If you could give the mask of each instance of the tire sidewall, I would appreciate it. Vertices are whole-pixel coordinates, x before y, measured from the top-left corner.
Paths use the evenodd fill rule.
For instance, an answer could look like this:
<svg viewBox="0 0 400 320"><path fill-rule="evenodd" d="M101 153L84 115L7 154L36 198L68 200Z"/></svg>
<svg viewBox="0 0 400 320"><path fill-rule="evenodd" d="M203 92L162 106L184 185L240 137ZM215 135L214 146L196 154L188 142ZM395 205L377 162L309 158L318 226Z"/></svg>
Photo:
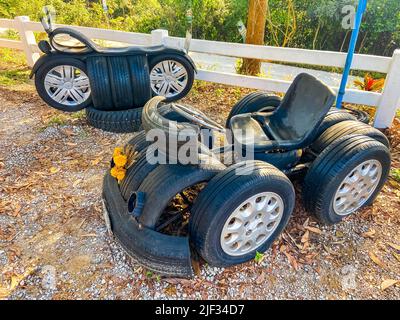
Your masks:
<svg viewBox="0 0 400 320"><path fill-rule="evenodd" d="M66 106L55 101L49 96L45 88L44 81L47 74L50 70L59 65L70 65L80 69L88 76L86 65L83 61L76 59L75 58L63 58L56 58L47 63L46 63L39 68L35 75L35 84L37 91L39 95L47 104L56 109L67 112L75 112L83 109L90 105L92 101L92 96L90 95L88 99L82 103L78 105L74 106Z"/></svg>
<svg viewBox="0 0 400 320"><path fill-rule="evenodd" d="M333 201L338 188L347 175L351 173L352 170L365 161L370 160L378 160L382 166L382 174L379 183L374 191L370 196L367 202L359 209L356 212L362 208L371 204L372 204L381 190L388 176L390 169L390 156L381 149L375 148L373 149L369 149L349 161L346 165L334 178L324 185L320 191L322 195L321 200L322 205L321 210L318 215L328 224L335 224L340 222L345 218L354 214L355 212L343 216L336 213L333 208Z"/></svg>
<svg viewBox="0 0 400 320"><path fill-rule="evenodd" d="M177 95L172 97L166 98L165 102L169 102L176 101L186 96L191 89L193 85L194 79L194 71L193 67L186 57L176 54L162 54L164 55L154 56L149 58L149 71L150 75L154 66L160 62L164 60L172 60L178 62L183 65L186 70L188 77L186 86L182 92ZM158 96L152 89L150 85L151 92L153 96Z"/></svg>
<svg viewBox="0 0 400 320"><path fill-rule="evenodd" d="M213 261L213 265L219 266L233 265L243 263L254 258L257 252L264 252L270 248L272 244L285 228L288 222L292 212L295 200L292 188L289 184L279 183L271 183L266 189L265 182L261 180L255 185L244 192L239 191L234 195L229 195L229 198L216 210L212 220L208 223L211 227L208 231L204 243L204 251L207 254L206 261ZM224 226L228 218L237 207L247 199L261 192L275 192L281 197L284 203L284 210L282 218L278 226L268 239L268 240L256 249L242 256L232 256L223 251L220 241L221 234Z"/></svg>

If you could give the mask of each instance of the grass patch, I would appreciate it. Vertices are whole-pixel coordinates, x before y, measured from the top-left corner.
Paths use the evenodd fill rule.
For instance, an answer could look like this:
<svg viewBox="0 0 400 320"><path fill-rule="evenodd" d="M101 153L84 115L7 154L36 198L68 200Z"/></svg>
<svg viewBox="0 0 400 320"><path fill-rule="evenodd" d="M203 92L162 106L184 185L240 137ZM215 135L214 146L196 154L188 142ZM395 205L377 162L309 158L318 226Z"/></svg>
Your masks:
<svg viewBox="0 0 400 320"><path fill-rule="evenodd" d="M59 114L61 115L56 115L50 118L45 125L46 129L48 127L56 126L56 125L60 126L67 125L68 123L68 119L65 115Z"/></svg>
<svg viewBox="0 0 400 320"><path fill-rule="evenodd" d="M24 53L12 49L4 48L0 50L0 85L9 86L27 83L29 79L30 70L26 64L26 59Z"/></svg>
<svg viewBox="0 0 400 320"><path fill-rule="evenodd" d="M390 174L393 179L397 182L400 183L400 169L393 169Z"/></svg>
<svg viewBox="0 0 400 320"><path fill-rule="evenodd" d="M72 119L81 120L86 118L86 115L85 110L81 110L77 112L75 112L70 114L70 116Z"/></svg>

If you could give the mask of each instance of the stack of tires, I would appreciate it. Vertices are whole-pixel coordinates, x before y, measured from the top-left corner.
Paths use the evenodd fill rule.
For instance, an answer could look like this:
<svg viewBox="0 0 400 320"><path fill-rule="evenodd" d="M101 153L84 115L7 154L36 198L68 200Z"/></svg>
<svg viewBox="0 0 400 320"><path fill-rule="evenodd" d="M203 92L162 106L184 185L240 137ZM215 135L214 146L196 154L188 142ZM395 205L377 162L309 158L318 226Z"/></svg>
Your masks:
<svg viewBox="0 0 400 320"><path fill-rule="evenodd" d="M109 57L99 56L89 57L87 60L87 70L90 82L92 93L92 105L86 109L87 120L93 126L111 132L133 132L138 131L141 125L141 115L143 105L151 98L152 94L150 86L149 66L146 55L139 55L135 56L113 56Z"/></svg>

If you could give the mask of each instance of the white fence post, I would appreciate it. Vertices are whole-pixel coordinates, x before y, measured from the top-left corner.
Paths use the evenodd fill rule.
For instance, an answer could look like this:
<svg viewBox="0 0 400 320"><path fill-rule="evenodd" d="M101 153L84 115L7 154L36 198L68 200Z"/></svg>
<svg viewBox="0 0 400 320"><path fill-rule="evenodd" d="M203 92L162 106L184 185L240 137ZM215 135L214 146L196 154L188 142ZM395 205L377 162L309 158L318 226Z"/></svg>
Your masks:
<svg viewBox="0 0 400 320"><path fill-rule="evenodd" d="M30 21L29 17L27 16L19 16L15 18L16 23L22 44L23 44L24 51L26 55L28 65L32 68L36 61L40 56L40 54L33 51L33 46L37 45L36 44L36 40L33 31L31 31L25 28L25 23Z"/></svg>
<svg viewBox="0 0 400 320"><path fill-rule="evenodd" d="M151 41L152 45L160 45L164 44L164 38L168 37L168 30L160 29L156 29L151 32L151 37L152 37Z"/></svg>
<svg viewBox="0 0 400 320"><path fill-rule="evenodd" d="M398 49L394 52L389 72L387 75L385 85L381 99L379 104L377 110L375 118L374 126L378 128L386 128L390 127L396 114L397 109L400 107L400 49Z"/></svg>

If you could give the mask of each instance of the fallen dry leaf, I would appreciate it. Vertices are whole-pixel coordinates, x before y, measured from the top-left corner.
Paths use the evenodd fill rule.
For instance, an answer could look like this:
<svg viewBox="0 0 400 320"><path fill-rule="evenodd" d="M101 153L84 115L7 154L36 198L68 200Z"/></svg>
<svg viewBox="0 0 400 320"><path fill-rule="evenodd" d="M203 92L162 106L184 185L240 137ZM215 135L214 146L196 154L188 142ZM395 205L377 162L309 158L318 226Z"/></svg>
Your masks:
<svg viewBox="0 0 400 320"><path fill-rule="evenodd" d="M2 287L0 287L0 300L4 299L8 297L10 293L10 290L6 288Z"/></svg>
<svg viewBox="0 0 400 320"><path fill-rule="evenodd" d="M60 171L60 168L52 167L50 169L50 173L53 174L54 174Z"/></svg>
<svg viewBox="0 0 400 320"><path fill-rule="evenodd" d="M100 163L102 159L101 158L97 158L91 161L91 165L94 166Z"/></svg>
<svg viewBox="0 0 400 320"><path fill-rule="evenodd" d="M377 232L373 229L371 229L366 232L362 233L362 237L367 238L374 238L374 237L376 233Z"/></svg>
<svg viewBox="0 0 400 320"><path fill-rule="evenodd" d="M400 251L400 245L397 245L393 243L389 242L388 244L387 242L387 245L398 251Z"/></svg>
<svg viewBox="0 0 400 320"><path fill-rule="evenodd" d="M164 291L166 295L167 295L171 296L176 295L177 292L176 287L172 286L168 286Z"/></svg>
<svg viewBox="0 0 400 320"><path fill-rule="evenodd" d="M263 272L257 277L256 282L256 284L260 285L261 284L265 281L265 273Z"/></svg>
<svg viewBox="0 0 400 320"><path fill-rule="evenodd" d="M287 252L284 252L284 253L292 267L297 271L298 269L298 264L295 258Z"/></svg>
<svg viewBox="0 0 400 320"><path fill-rule="evenodd" d="M385 290L394 285L395 285L400 282L399 280L387 279L388 280L384 280L381 284L381 290Z"/></svg>
<svg viewBox="0 0 400 320"><path fill-rule="evenodd" d="M315 227L306 226L305 229L313 233L320 235L322 234L322 231L319 229Z"/></svg>
<svg viewBox="0 0 400 320"><path fill-rule="evenodd" d="M304 234L301 239L301 243L303 243L303 244L308 242L309 240L309 230L307 230Z"/></svg>
<svg viewBox="0 0 400 320"><path fill-rule="evenodd" d="M374 263L383 268L385 268L385 266L383 262L377 257L379 256L376 256L371 250L369 253L369 256Z"/></svg>

